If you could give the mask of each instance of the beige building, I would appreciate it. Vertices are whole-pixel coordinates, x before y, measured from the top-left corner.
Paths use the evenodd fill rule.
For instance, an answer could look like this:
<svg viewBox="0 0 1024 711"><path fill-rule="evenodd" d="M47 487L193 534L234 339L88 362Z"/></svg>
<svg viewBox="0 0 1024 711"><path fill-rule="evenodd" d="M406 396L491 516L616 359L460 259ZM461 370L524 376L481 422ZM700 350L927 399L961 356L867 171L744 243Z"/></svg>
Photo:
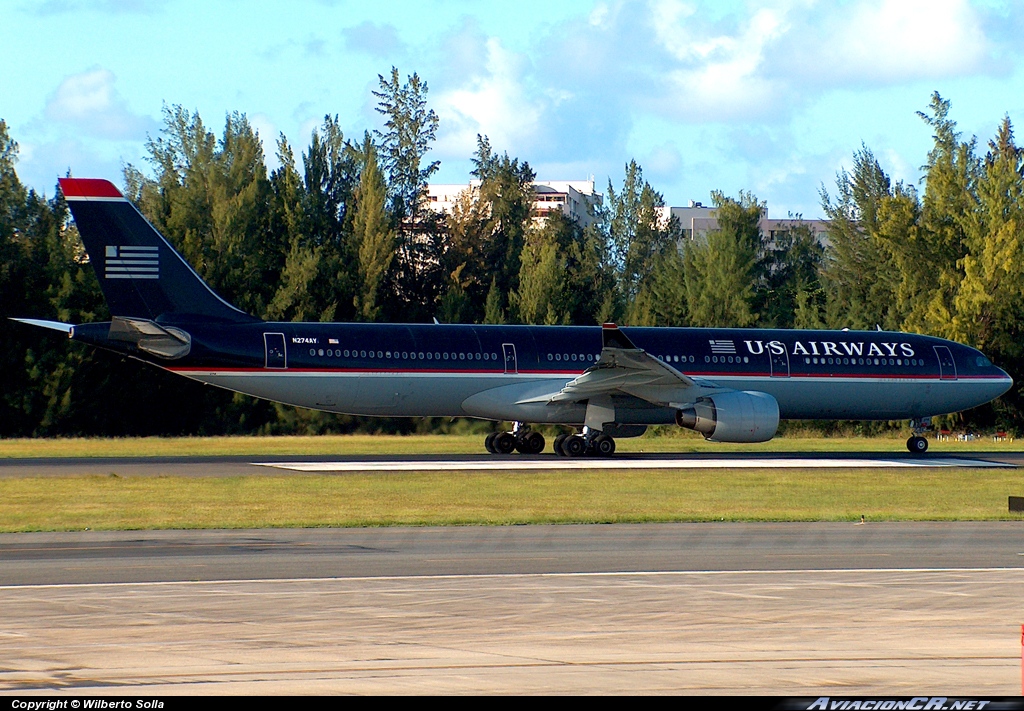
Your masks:
<svg viewBox="0 0 1024 711"><path fill-rule="evenodd" d="M704 206L699 202L691 201L689 207L659 207L661 225L667 226L673 218L678 220L683 237L691 239L705 235L718 227L714 208ZM778 219L763 217L760 222L761 232L770 239L774 239L777 232L787 232L797 225L807 227L821 244L827 244L827 234L828 222L823 220L810 220L794 218Z"/></svg>

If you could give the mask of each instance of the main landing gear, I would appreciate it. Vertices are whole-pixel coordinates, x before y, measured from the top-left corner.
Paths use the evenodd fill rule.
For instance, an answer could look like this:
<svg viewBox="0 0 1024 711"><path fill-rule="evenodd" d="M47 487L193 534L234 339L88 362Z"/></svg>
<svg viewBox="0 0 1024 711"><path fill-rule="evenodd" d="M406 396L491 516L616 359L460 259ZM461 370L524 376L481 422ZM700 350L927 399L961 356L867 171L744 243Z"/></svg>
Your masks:
<svg viewBox="0 0 1024 711"><path fill-rule="evenodd" d="M589 431L585 426L584 433L568 435L562 434L555 438L554 445L554 450L557 455L566 457L599 456L606 457L614 454L616 447L614 439L610 436L601 433Z"/></svg>
<svg viewBox="0 0 1024 711"><path fill-rule="evenodd" d="M509 454L515 451L525 454L539 454L544 450L546 442L543 436L538 432L530 430L517 421L514 425L512 432L501 432L489 434L485 440L485 446L488 452L495 454Z"/></svg>
<svg viewBox="0 0 1024 711"><path fill-rule="evenodd" d="M567 457L598 456L606 457L614 454L616 447L615 440L610 436L584 427L581 434L561 434L554 439L554 450L557 455ZM485 446L488 452L494 454L510 454L515 451L525 454L535 455L541 453L545 446L545 439L541 434L517 422L510 431L491 433L485 439Z"/></svg>
<svg viewBox="0 0 1024 711"><path fill-rule="evenodd" d="M931 425L931 418L923 418L911 420L911 427L913 431L913 435L907 440L907 447L910 452L915 455L923 455L928 449L929 444L927 439L923 435Z"/></svg>

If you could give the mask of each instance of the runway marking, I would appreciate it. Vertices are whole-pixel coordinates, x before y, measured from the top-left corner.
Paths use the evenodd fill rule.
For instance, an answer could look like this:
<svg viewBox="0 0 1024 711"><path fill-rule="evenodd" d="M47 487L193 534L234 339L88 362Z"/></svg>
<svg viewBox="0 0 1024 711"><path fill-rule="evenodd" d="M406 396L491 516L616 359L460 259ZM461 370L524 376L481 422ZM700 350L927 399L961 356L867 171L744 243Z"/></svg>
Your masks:
<svg viewBox="0 0 1024 711"><path fill-rule="evenodd" d="M522 459L514 457L496 457L478 460L365 461L307 462L252 462L257 466L313 473L338 472L476 471L543 470L605 470L654 469L811 468L972 468L1015 467L1007 463L973 459L953 458L894 459L884 458L857 458L845 459L823 458L758 458L724 459L683 458L665 459L608 459L594 458L572 459L557 457L546 459Z"/></svg>
<svg viewBox="0 0 1024 711"><path fill-rule="evenodd" d="M1024 567L1002 567L952 568L848 568L826 569L756 569L732 570L633 571L552 572L538 573L429 574L425 575L379 575L342 577L338 576L320 577L148 581L126 582L0 584L0 591L10 591L39 589L155 587L221 585L323 583L407 581L418 585L425 581L455 581L478 580L570 578L641 578L749 576L796 575L806 574L815 577L807 584L842 587L873 586L877 583L858 581L827 580L825 576L835 574L938 574L1005 573L1024 574ZM933 584L946 585L949 581L939 581Z"/></svg>

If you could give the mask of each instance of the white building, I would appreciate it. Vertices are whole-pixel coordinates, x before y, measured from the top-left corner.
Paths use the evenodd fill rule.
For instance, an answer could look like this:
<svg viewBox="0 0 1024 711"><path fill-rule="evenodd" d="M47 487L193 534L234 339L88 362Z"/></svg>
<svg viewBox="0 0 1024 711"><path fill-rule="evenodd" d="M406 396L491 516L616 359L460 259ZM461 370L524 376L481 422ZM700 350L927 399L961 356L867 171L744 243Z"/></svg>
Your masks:
<svg viewBox="0 0 1024 711"><path fill-rule="evenodd" d="M593 178L582 181L537 181L533 182L535 197L532 212L534 219L541 220L551 212L557 210L569 217L578 221L584 227L596 220L591 207L601 205L602 196L596 192ZM450 215L462 194L469 191L472 196L480 187L480 180L473 180L466 184L428 184L427 197L427 204L430 209Z"/></svg>

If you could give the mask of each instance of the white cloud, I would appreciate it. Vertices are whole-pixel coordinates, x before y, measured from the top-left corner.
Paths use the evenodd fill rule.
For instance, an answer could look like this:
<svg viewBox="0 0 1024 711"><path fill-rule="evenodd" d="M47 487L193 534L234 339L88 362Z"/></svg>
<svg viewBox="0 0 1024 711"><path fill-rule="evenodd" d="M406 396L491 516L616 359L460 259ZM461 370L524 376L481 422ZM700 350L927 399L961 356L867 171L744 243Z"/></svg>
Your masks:
<svg viewBox="0 0 1024 711"><path fill-rule="evenodd" d="M122 174L122 168L125 162L139 162L140 151L131 151L126 154L100 154L77 138L62 137L51 141L26 141L21 144L21 159L17 167L19 178L26 184L47 195L53 195L58 177L64 177L70 170L76 177L102 177L119 184Z"/></svg>
<svg viewBox="0 0 1024 711"><path fill-rule="evenodd" d="M280 132L273 120L266 113L257 113L247 117L251 127L258 135L262 143L265 163L269 172L278 169L281 164L277 156L277 144Z"/></svg>
<svg viewBox="0 0 1024 711"><path fill-rule="evenodd" d="M696 0L622 0L616 3L600 3L588 14L555 28L540 49L545 69L560 68L551 74L575 92L609 95L635 113L652 112L677 122L740 122L746 120L783 120L793 108L827 89L891 85L924 79L939 79L995 70L996 49L985 35L985 14L966 0L854 0L838 3L815 0L779 0L749 3L722 12Z"/></svg>
<svg viewBox="0 0 1024 711"><path fill-rule="evenodd" d="M37 4L34 9L39 15L52 15L87 11L100 12L116 15L123 14L150 14L162 9L166 4L168 0L47 0Z"/></svg>
<svg viewBox="0 0 1024 711"><path fill-rule="evenodd" d="M48 98L45 109L47 119L72 125L83 133L97 137L121 140L140 140L154 125L151 119L133 114L115 87L116 77L111 71L101 67L96 67L84 72L66 77Z"/></svg>
<svg viewBox="0 0 1024 711"><path fill-rule="evenodd" d="M947 78L985 70L992 65L992 48L984 33L981 15L967 0L866 0L845 11L827 2L801 17L786 45L777 47L772 70L825 85L844 85L852 83L891 84L922 78Z"/></svg>
<svg viewBox="0 0 1024 711"><path fill-rule="evenodd" d="M498 38L490 37L484 43L484 62L479 73L469 76L463 85L443 90L434 101L441 123L441 133L435 148L441 156L449 155L463 157L476 151L476 134L488 135L495 150L501 152L507 150L511 153L530 147L537 140L544 110L545 100L530 97L522 82L525 65L523 58L505 49Z"/></svg>
<svg viewBox="0 0 1024 711"><path fill-rule="evenodd" d="M662 180L676 180L683 167L683 158L675 142L671 141L655 146L644 159L642 164L647 174L651 179Z"/></svg>
<svg viewBox="0 0 1024 711"><path fill-rule="evenodd" d="M405 46L399 36L396 28L390 24L380 24L369 21L365 21L357 25L341 30L347 48L367 54L371 56L388 59L395 61L398 56L404 54Z"/></svg>

